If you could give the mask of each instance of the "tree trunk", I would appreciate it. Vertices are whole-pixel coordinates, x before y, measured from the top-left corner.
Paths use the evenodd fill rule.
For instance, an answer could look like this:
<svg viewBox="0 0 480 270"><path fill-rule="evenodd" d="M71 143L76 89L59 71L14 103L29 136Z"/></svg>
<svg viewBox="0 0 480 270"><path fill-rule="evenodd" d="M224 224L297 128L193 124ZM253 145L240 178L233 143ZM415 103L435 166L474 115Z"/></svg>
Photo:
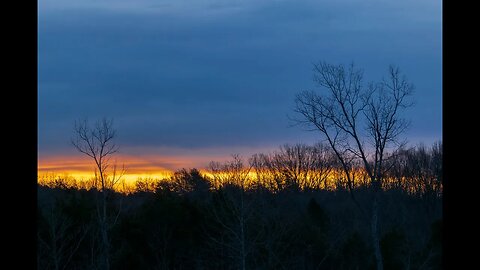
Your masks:
<svg viewBox="0 0 480 270"><path fill-rule="evenodd" d="M378 192L374 191L374 196L373 200L371 228L372 237L374 249L374 253L376 262L377 270L383 270L383 260L381 252L380 243L380 239L378 229L378 204L377 193Z"/></svg>
<svg viewBox="0 0 480 270"><path fill-rule="evenodd" d="M246 239L245 234L245 222L244 195L244 188L242 185L241 196L241 207L240 212L241 210L240 217L240 224L241 250L241 269L244 270L246 269L246 249L245 244Z"/></svg>
<svg viewBox="0 0 480 270"><path fill-rule="evenodd" d="M103 221L101 226L102 228L102 233L101 231L102 236L103 254L103 269L108 270L110 269L109 258L109 247L108 238L107 227L105 221Z"/></svg>
<svg viewBox="0 0 480 270"><path fill-rule="evenodd" d="M103 209L101 225L102 242L103 246L103 266L105 270L109 270L110 269L109 258L109 245L108 232L107 215L107 211L106 207L107 207L106 189L104 187L102 191L103 198L102 203L103 201Z"/></svg>

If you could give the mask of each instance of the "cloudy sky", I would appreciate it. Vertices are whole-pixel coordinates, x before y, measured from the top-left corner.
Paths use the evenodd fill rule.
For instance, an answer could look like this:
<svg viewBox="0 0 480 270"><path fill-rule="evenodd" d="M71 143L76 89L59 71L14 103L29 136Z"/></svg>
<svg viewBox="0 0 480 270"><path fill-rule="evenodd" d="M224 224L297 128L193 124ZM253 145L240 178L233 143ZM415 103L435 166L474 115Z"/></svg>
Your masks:
<svg viewBox="0 0 480 270"><path fill-rule="evenodd" d="M70 144L74 121L83 118L94 120L105 116L114 119L122 154L155 166L170 169L205 166L211 160L222 159L236 153L246 155L275 148L284 143L311 143L317 140L317 135L292 126L287 115L292 115L295 94L303 90L314 90L312 63L322 60L334 64L348 64L352 62L364 70L365 82L381 80L390 64L397 65L415 86L415 105L406 116L413 122L406 136L412 144L423 142L427 144L442 138L442 1L424 0L391 1L387 0L290 0L130 0L38 0L38 148L39 164L50 162L51 167L67 166L66 160L80 156Z"/></svg>

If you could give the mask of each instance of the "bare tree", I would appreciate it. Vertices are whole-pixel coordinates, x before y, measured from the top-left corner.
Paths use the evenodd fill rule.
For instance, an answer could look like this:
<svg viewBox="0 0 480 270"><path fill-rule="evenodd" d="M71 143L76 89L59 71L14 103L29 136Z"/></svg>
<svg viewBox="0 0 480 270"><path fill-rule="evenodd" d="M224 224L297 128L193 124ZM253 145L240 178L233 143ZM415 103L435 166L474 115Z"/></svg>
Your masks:
<svg viewBox="0 0 480 270"><path fill-rule="evenodd" d="M314 81L327 92L320 95L312 91L304 91L297 95L295 100L296 104L295 111L300 117L294 120L299 124L320 132L333 150L338 159L345 174L352 199L358 205L362 212L366 212L353 195L355 164L358 160L370 179L370 187L373 192L371 210L371 230L377 269L383 269L383 261L379 243L378 220L378 194L382 187L383 176L387 169L384 165L387 154L403 144L398 139L409 123L401 117L401 111L411 105L407 98L412 94L413 86L405 78L401 76L398 68L389 66L389 78L375 84L370 83L366 88L363 84L363 71L356 68L352 64L348 69L341 65L335 65L322 62L314 65Z"/></svg>
<svg viewBox="0 0 480 270"><path fill-rule="evenodd" d="M334 166L334 160L331 152L324 144L318 144L311 146L302 144L290 145L287 144L280 147L280 150L270 154L256 154L249 160L253 167L258 182L262 183L268 188L272 190L279 190L287 188L298 189L296 188L308 189L323 188L327 189L328 185L327 181Z"/></svg>
<svg viewBox="0 0 480 270"><path fill-rule="evenodd" d="M102 196L100 203L97 204L97 211L99 222L102 247L102 265L104 269L110 269L110 263L109 258L110 246L108 234L111 224L109 223L107 209L107 193L114 188L115 184L118 183L125 172L124 166L119 174L117 171L116 163L112 165L111 158L118 150L118 146L114 142L116 132L113 126L113 120L109 120L104 118L93 126L89 125L87 120L79 121L75 121L74 134L72 141L73 146L80 152L90 157L95 162L95 177L96 181L95 186L98 190L98 178L100 181L100 189Z"/></svg>

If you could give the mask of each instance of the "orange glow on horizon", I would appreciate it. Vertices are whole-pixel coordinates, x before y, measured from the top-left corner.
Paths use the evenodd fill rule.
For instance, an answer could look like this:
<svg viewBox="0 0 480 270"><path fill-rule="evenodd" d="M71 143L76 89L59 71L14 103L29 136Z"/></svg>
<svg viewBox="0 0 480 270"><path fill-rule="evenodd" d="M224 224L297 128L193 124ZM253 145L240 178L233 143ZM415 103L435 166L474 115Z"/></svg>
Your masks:
<svg viewBox="0 0 480 270"><path fill-rule="evenodd" d="M123 147L123 153L116 153L112 158L110 163L114 164L116 160L117 169L121 169L124 164L126 171L125 178L129 181L135 180L139 177L160 178L171 175L176 171L184 168L188 170L195 168L201 171L205 171L211 161L218 161L222 162L231 159L231 154L226 153L239 153L247 157L260 150L268 151L270 148L261 149L244 147L223 149L224 148L187 149L165 148ZM37 168L38 175L56 174L57 175L68 175L74 177L87 179L94 176L95 165L92 159L80 153L72 152L72 154L66 155L43 155L39 152ZM156 153L162 153L161 155Z"/></svg>
<svg viewBox="0 0 480 270"><path fill-rule="evenodd" d="M173 176L174 172L183 168L189 170L195 168L199 170L202 174L208 174L206 169L210 161L219 160L227 160L231 157L228 155L220 155L212 153L200 154L187 153L174 154L170 155L139 154L135 155L131 154L117 154L110 159L111 166L116 163L118 174L121 170L123 165L125 166L125 174L121 177L128 185L134 185L137 180L142 179L154 179L159 180L168 178ZM55 179L59 177L66 179L75 179L81 181L88 181L94 178L95 174L95 165L93 160L89 157L79 154L74 155L39 156L37 166L37 179ZM110 172L112 168L109 168Z"/></svg>
<svg viewBox="0 0 480 270"><path fill-rule="evenodd" d="M134 182L140 178L155 178L160 179L167 178L173 174L173 172L184 167L192 163L191 160L178 158L154 156L139 157L128 155L119 155L112 158L109 170L111 170L116 163L117 175L122 169L123 165L125 168L125 173L122 178L127 182ZM95 165L91 158L83 156L57 156L53 157L39 158L37 168L38 178L55 176L70 177L81 180L88 180L94 177Z"/></svg>
<svg viewBox="0 0 480 270"><path fill-rule="evenodd" d="M118 155L111 160L111 166L107 173L111 177L113 164L117 163L117 177L124 163L125 172L120 181L121 185L120 190L127 193L135 189L137 182L150 182L154 183L163 180L168 180L180 169L189 170L195 168L211 182L213 188L217 188L226 183L233 183L248 188L257 184L276 190L285 185L285 176L283 171L269 171L268 169L252 170L245 169L233 172L211 171L207 169L208 162L204 160L214 160L207 156L180 157L176 156L168 157L164 156L146 155L139 156L129 155ZM38 158L37 177L38 183L50 183L65 180L69 183L81 183L85 187L92 183L95 176L95 165L91 158L84 156L56 156ZM318 188L330 190L336 189L338 183L346 189L346 180L343 172L335 169L327 172L316 172L312 171L296 172L293 176L301 188ZM366 174L362 169L352 171L355 176L354 186L368 185L369 180ZM403 188L414 191L423 189L422 183L415 180L402 180ZM394 187L399 179L384 179L385 188ZM222 161L229 160L226 156ZM442 190L441 182L438 189ZM204 164L202 167L194 165Z"/></svg>

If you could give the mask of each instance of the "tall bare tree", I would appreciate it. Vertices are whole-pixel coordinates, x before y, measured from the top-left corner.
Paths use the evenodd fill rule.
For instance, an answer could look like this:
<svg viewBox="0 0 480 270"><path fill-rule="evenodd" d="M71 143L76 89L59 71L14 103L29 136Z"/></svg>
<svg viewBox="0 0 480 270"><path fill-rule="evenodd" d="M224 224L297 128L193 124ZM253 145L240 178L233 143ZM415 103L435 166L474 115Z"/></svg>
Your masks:
<svg viewBox="0 0 480 270"><path fill-rule="evenodd" d="M346 68L342 65L334 65L323 62L314 65L314 81L325 91L321 94L311 91L305 91L298 94L295 100L296 105L295 111L300 117L294 119L297 123L320 132L333 150L345 173L352 198L362 211L366 212L354 197L355 163L361 163L370 180L370 187L373 192L371 210L371 230L377 269L383 269L383 263L379 240L378 221L378 194L382 187L383 176L387 169L384 165L387 156L392 157L396 148L401 146L400 136L407 127L409 123L402 117L401 112L412 104L407 98L412 94L413 86L400 73L399 69L393 66L389 67L388 79L384 79L378 83L371 83L367 86L363 86L363 71L356 68L353 64Z"/></svg>
<svg viewBox="0 0 480 270"><path fill-rule="evenodd" d="M72 138L72 144L78 151L90 157L95 162L95 177L96 181L95 186L98 190L98 180L100 180L100 190L102 195L100 201L97 205L97 211L99 222L102 247L102 268L106 269L110 269L109 251L110 253L110 243L108 235L110 224L108 219L107 206L107 196L109 191L113 189L115 184L118 183L125 172L124 167L120 173L117 172L116 164L112 164L111 157L118 151L118 147L114 141L116 131L113 127L113 120L105 118L96 122L94 126L90 126L87 120L76 121L74 128L74 138Z"/></svg>

